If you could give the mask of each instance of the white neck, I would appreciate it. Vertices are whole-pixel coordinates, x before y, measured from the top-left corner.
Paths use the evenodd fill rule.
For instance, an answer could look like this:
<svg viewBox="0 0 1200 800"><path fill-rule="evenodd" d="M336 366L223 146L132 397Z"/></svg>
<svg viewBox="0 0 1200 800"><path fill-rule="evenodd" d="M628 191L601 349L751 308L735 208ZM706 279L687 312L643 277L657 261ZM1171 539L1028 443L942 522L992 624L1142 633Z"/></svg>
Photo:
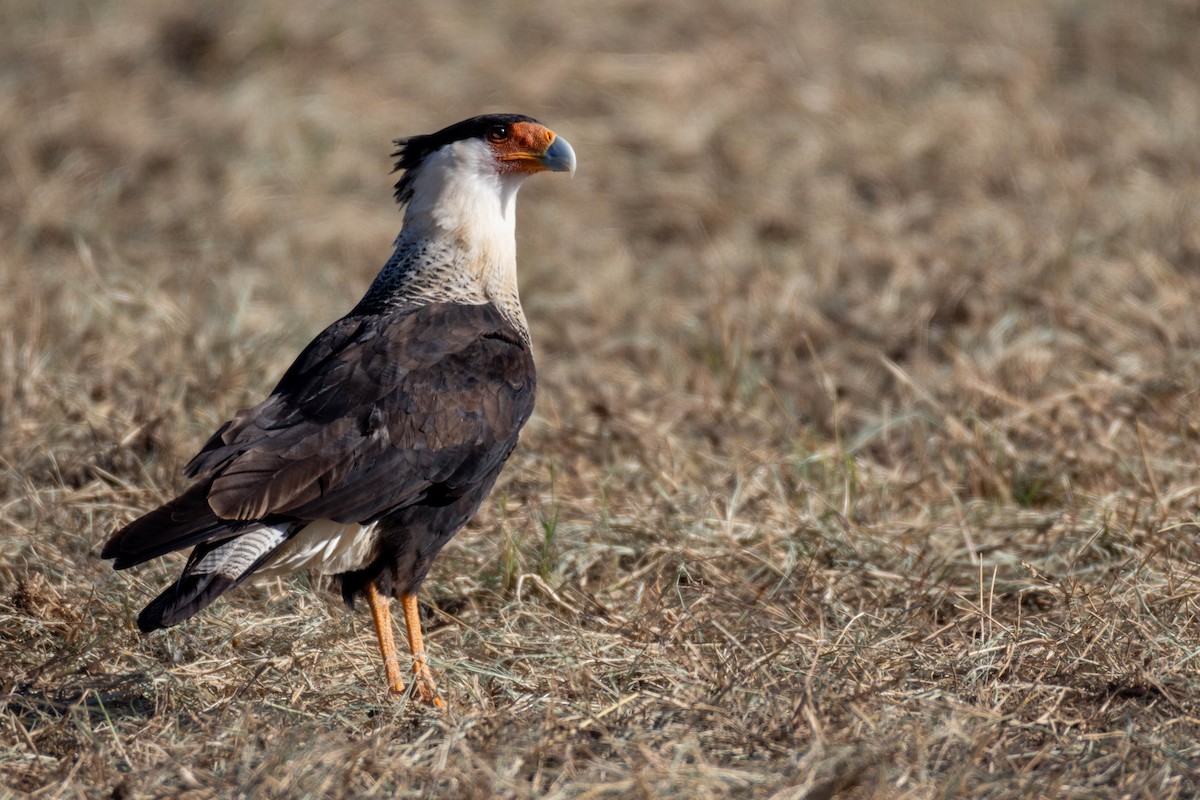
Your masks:
<svg viewBox="0 0 1200 800"><path fill-rule="evenodd" d="M516 196L525 176L520 174L498 174L483 142L468 139L446 147L430 155L414 177L412 198L406 209L403 227L396 241L396 252L372 287L372 295L383 280L398 299L419 302L493 303L524 334L527 330L517 288L515 228Z"/></svg>

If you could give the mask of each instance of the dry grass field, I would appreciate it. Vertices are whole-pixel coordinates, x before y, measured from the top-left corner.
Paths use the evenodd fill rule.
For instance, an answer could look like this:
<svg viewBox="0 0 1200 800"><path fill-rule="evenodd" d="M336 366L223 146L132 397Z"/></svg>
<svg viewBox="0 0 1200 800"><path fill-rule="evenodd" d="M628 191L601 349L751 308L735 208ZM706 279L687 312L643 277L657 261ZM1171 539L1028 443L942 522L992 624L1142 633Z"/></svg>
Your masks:
<svg viewBox="0 0 1200 800"><path fill-rule="evenodd" d="M0 20L0 798L353 797L1175 798L1200 796L1200 6L1191 0L966 0L494 2L54 2L3 0ZM490 501L439 560L424 588L432 663L451 712L387 698L369 618L306 577L241 588L186 625L142 638L135 612L179 570L179 558L118 575L97 554L108 532L185 485L180 468L226 415L259 399L309 338L352 306L389 253L400 219L390 199L390 141L490 110L532 113L573 143L580 172L531 180L520 201L521 282L540 370L538 410Z"/></svg>

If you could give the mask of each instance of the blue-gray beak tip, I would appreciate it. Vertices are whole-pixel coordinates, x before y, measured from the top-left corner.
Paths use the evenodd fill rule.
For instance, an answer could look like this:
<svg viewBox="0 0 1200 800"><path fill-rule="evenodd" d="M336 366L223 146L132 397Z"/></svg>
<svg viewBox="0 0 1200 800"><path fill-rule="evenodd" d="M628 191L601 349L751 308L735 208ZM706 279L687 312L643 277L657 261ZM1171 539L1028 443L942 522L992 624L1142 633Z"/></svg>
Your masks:
<svg viewBox="0 0 1200 800"><path fill-rule="evenodd" d="M542 166L549 171L565 171L573 175L576 168L576 157L573 149L566 139L557 135L550 146L540 158Z"/></svg>

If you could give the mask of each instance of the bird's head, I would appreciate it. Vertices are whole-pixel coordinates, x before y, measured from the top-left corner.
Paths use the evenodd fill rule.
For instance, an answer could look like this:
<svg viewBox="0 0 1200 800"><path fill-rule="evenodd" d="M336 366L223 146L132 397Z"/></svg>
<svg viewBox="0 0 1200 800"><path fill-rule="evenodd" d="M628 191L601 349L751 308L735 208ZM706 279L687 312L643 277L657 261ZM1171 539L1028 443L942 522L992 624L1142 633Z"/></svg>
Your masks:
<svg viewBox="0 0 1200 800"><path fill-rule="evenodd" d="M541 171L575 172L575 154L568 143L534 119L522 115L498 114L470 118L432 134L398 140L396 169L403 173L396 184L395 197L405 209L404 223L395 243L395 263L403 265L400 283L404 297L494 303L519 331L528 331L518 297L516 271L515 200L518 189L527 177Z"/></svg>
<svg viewBox="0 0 1200 800"><path fill-rule="evenodd" d="M439 172L430 183L435 187L444 185L456 177L470 180L476 178L515 190L527 176L544 171L564 171L574 173L576 162L574 151L567 141L530 117L514 114L490 114L471 118L447 127L435 133L397 140L396 170L403 173L395 186L395 199L403 205L411 202L423 176L430 172Z"/></svg>

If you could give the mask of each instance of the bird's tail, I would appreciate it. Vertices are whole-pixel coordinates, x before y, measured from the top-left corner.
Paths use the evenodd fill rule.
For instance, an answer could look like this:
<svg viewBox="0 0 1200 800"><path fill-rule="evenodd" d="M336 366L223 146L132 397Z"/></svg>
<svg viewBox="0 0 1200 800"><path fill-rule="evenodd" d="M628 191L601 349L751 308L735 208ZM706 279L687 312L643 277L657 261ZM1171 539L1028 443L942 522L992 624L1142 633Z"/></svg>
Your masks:
<svg viewBox="0 0 1200 800"><path fill-rule="evenodd" d="M228 537L247 524L218 518L209 506L207 499L209 481L203 481L193 486L178 497L128 524L110 537L101 551L101 558L114 559L113 569L122 570L174 551L202 543Z"/></svg>
<svg viewBox="0 0 1200 800"><path fill-rule="evenodd" d="M271 557L280 546L304 525L284 520L248 521L225 520L216 516L208 504L209 481L201 481L175 499L148 513L113 534L102 549L101 557L114 559L114 569L125 569L177 550L194 547L181 576L142 611L138 618L138 627L145 632L179 623L203 609L224 592L240 584Z"/></svg>
<svg viewBox="0 0 1200 800"><path fill-rule="evenodd" d="M196 546L179 578L148 605L138 616L137 625L144 633L178 624L204 609L222 594L243 582L271 558L282 545L302 527L304 523L284 523L248 530L221 541L204 543Z"/></svg>

